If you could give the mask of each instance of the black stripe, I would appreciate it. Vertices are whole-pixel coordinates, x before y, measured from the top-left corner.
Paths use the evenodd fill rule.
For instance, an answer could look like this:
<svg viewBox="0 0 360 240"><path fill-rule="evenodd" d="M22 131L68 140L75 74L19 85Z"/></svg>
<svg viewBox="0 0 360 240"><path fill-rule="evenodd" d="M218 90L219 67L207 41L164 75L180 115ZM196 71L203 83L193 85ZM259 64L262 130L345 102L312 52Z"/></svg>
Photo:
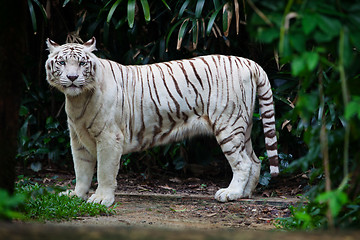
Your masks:
<svg viewBox="0 0 360 240"><path fill-rule="evenodd" d="M155 111L158 116L159 122L159 128L162 128L163 120L163 118L161 114L160 115L160 111L153 97L150 85L149 77L148 80L148 82L147 80L150 96L150 97L153 103L154 108L155 106ZM151 72L151 68L149 68L150 70Z"/></svg>
<svg viewBox="0 0 360 240"><path fill-rule="evenodd" d="M96 138L101 135L101 134L105 128L107 123L108 122L105 122L103 127L102 128L98 133L94 135L94 138Z"/></svg>
<svg viewBox="0 0 360 240"><path fill-rule="evenodd" d="M149 68L152 75L153 85L155 92L155 94L160 106L161 106L161 104L157 89L155 82L155 77L151 66L149 64Z"/></svg>
<svg viewBox="0 0 360 240"><path fill-rule="evenodd" d="M165 87L170 97L173 101L176 107L176 114L177 118L180 118L180 106L179 104L171 93L171 92L168 87L166 83L165 77L162 69L159 65L155 64L155 65L159 70L161 76Z"/></svg>
<svg viewBox="0 0 360 240"><path fill-rule="evenodd" d="M207 61L203 58L201 56L200 60L201 59L207 67L207 71L205 68L206 78L206 79L208 83L209 89L207 105L207 110L206 114L210 115L209 114L209 110L211 99L212 88L211 87L210 76L209 78L208 72L208 70L211 75L211 70L209 65Z"/></svg>
<svg viewBox="0 0 360 240"><path fill-rule="evenodd" d="M142 123L140 130L137 135L137 138L140 145L142 144L144 136L145 129L144 116L144 108L143 104L144 100L144 92L143 79L138 78L141 84L141 94L140 105L140 109L141 117L140 115L141 121L141 125ZM139 77L139 68L137 68L138 75Z"/></svg>
<svg viewBox="0 0 360 240"><path fill-rule="evenodd" d="M174 83L176 89L181 98L183 98L183 96L181 92L178 84L173 74L173 72L171 66L167 63L162 63L168 67L167 69Z"/></svg>
<svg viewBox="0 0 360 240"><path fill-rule="evenodd" d="M87 128L87 129L91 129L95 121L95 120L102 109L103 104L101 104L98 110L92 119L88 127Z"/></svg>
<svg viewBox="0 0 360 240"><path fill-rule="evenodd" d="M262 113L261 116L263 118L270 118L274 116L274 112L273 109L269 109L271 110L268 110Z"/></svg>
<svg viewBox="0 0 360 240"><path fill-rule="evenodd" d="M271 130L266 131L264 134L266 138L272 138L276 136L276 131L273 129L269 129Z"/></svg>
<svg viewBox="0 0 360 240"><path fill-rule="evenodd" d="M221 146L233 140L234 136L232 135L229 136L221 141L219 143L220 147Z"/></svg>
<svg viewBox="0 0 360 240"><path fill-rule="evenodd" d="M266 144L268 143L264 144L267 146L265 146L267 151L268 150L277 150L277 142L275 142L271 145Z"/></svg>
<svg viewBox="0 0 360 240"><path fill-rule="evenodd" d="M269 160L270 166L278 166L278 156L271 156L273 157L269 157Z"/></svg>
<svg viewBox="0 0 360 240"><path fill-rule="evenodd" d="M200 84L203 90L204 90L204 87L200 77L197 72L195 67L192 61L190 59L189 61L190 65L192 68L195 75L195 76Z"/></svg>
<svg viewBox="0 0 360 240"><path fill-rule="evenodd" d="M90 102L92 98L93 94L91 92L87 98L83 108L82 109L82 110L79 116L75 118L77 119L74 120L80 120L84 115Z"/></svg>
<svg viewBox="0 0 360 240"><path fill-rule="evenodd" d="M194 85L189 79L186 71L182 63L182 62L179 61L178 64L184 75L188 86L191 85L195 93L195 102L198 107L197 101L198 102L197 100L199 95L198 91Z"/></svg>
<svg viewBox="0 0 360 240"><path fill-rule="evenodd" d="M168 112L168 118L172 124L171 125L170 129L160 137L160 141L163 141L165 137L169 136L171 132L172 132L176 125L176 122Z"/></svg>

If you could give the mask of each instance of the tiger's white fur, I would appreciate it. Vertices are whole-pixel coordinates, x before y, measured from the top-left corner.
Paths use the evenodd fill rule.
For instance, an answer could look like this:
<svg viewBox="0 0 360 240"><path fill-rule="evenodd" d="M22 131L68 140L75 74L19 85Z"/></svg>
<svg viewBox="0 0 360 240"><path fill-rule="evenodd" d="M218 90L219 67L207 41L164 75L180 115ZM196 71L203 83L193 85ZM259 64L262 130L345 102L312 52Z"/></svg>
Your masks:
<svg viewBox="0 0 360 240"><path fill-rule="evenodd" d="M221 189L214 195L217 200L223 202L244 197L250 197L258 182L260 171L260 162L253 151L250 137L256 93L258 93L264 128L266 146L273 176L278 174L277 153L277 144L272 93L269 81L263 69L253 61L239 57L215 55L206 56L185 60L138 66L124 66L112 61L98 58L92 53L95 49L95 37L82 45L73 43L59 45L48 39L47 44L50 53L46 62L47 82L65 94L66 108L71 139L71 146L76 177L75 191L69 193L86 199L97 162L98 189L87 201L100 203L109 206L113 204L116 181L121 155L135 151L140 151L156 145L162 144L199 134L214 134L232 168L233 178L228 188Z"/></svg>

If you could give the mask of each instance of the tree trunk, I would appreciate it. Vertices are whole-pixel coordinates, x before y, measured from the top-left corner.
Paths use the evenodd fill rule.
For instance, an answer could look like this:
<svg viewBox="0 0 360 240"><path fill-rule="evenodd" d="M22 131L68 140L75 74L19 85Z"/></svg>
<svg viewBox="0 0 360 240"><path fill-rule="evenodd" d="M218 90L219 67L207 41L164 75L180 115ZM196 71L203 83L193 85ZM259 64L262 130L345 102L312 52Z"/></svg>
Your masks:
<svg viewBox="0 0 360 240"><path fill-rule="evenodd" d="M0 6L0 95L0 181L0 188L6 189L13 193L15 176L15 159L17 151L18 117L19 108L21 100L22 87L22 75L24 71L24 57L26 53L26 33L27 1L1 1Z"/></svg>

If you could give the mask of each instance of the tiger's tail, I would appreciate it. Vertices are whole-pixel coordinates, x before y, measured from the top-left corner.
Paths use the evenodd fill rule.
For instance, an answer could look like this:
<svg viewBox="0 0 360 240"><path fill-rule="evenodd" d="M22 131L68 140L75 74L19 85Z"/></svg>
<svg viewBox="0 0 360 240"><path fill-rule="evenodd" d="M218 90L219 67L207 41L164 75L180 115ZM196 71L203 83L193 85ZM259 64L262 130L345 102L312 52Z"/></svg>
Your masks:
<svg viewBox="0 0 360 240"><path fill-rule="evenodd" d="M263 69L259 67L260 71L259 77L257 77L257 93L259 101L260 110L263 126L265 138L265 144L268 157L270 165L270 174L275 177L279 174L278 159L277 144L277 140L275 124L275 112L274 107L273 96L269 79L268 79L267 75Z"/></svg>

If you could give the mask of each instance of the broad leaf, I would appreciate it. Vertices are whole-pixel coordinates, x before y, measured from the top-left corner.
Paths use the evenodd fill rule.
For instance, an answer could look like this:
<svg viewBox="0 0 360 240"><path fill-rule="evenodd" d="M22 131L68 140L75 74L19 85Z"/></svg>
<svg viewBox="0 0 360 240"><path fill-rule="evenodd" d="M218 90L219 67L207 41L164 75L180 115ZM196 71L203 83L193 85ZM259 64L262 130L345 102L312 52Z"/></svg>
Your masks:
<svg viewBox="0 0 360 240"><path fill-rule="evenodd" d="M127 15L128 23L130 28L133 28L135 17L135 12L136 0L128 0L127 11Z"/></svg>
<svg viewBox="0 0 360 240"><path fill-rule="evenodd" d="M122 0L117 0L112 6L108 14L107 19L107 23L108 23L110 22L115 11L118 6Z"/></svg>
<svg viewBox="0 0 360 240"><path fill-rule="evenodd" d="M309 35L316 27L317 20L314 16L313 14L304 14L302 17L302 27L305 34Z"/></svg>
<svg viewBox="0 0 360 240"><path fill-rule="evenodd" d="M189 22L189 18L188 18L186 19L185 19L180 27L179 34L178 32L177 46L177 50L181 49L180 48L185 34L186 28Z"/></svg>
<svg viewBox="0 0 360 240"><path fill-rule="evenodd" d="M146 23L147 21L148 23L151 19L150 12L149 4L147 0L140 0L141 2L141 3L143 10Z"/></svg>
<svg viewBox="0 0 360 240"><path fill-rule="evenodd" d="M196 18L200 18L203 8L205 1L206 0L198 0L196 6L195 12L195 16Z"/></svg>

